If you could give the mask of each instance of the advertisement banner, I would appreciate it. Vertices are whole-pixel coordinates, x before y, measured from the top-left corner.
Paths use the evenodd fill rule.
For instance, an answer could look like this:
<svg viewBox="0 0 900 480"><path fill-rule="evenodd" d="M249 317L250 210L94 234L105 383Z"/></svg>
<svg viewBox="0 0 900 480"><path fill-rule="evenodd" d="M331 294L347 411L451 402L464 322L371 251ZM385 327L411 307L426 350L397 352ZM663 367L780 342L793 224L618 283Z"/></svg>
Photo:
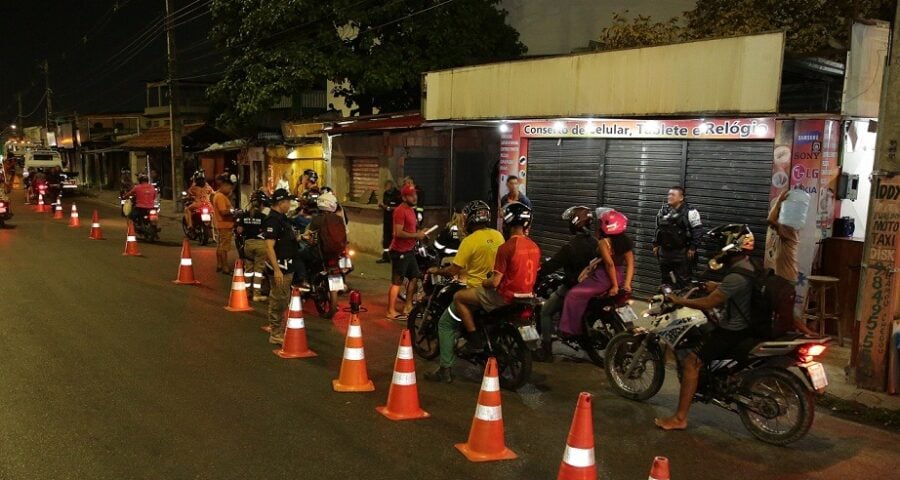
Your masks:
<svg viewBox="0 0 900 480"><path fill-rule="evenodd" d="M836 193L838 185L840 171L839 158L840 122L834 120L824 120L821 162L821 168L819 178L819 202L816 222L820 232L820 238L829 238L831 234L835 218L839 213L839 203L836 199Z"/></svg>
<svg viewBox="0 0 900 480"><path fill-rule="evenodd" d="M773 208L779 197L790 188L790 181L792 154L792 147L794 136L794 120L778 120L775 126L775 137L773 155L773 167L769 198L769 209ZM776 251L776 236L772 230L768 230L766 242L765 267L774 269L774 260Z"/></svg>
<svg viewBox="0 0 900 480"><path fill-rule="evenodd" d="M588 119L545 121L522 121L519 125L521 137L528 138L634 138L734 140L773 139L775 135L775 120L771 118L736 118L732 119L688 119L666 120L624 119Z"/></svg>
<svg viewBox="0 0 900 480"><path fill-rule="evenodd" d="M804 189L810 196L810 203L805 227L800 231L800 242L797 261L798 273L797 290L795 312L804 305L808 288L807 278L811 275L812 268L821 237L821 232L817 224L819 200L820 179L822 160L823 140L826 120L798 120L795 125L790 180L790 188Z"/></svg>
<svg viewBox="0 0 900 480"><path fill-rule="evenodd" d="M520 191L525 194L526 190L527 141L521 138L519 129L510 127L506 131L501 133L499 169L499 199L508 193L506 182L509 176L514 175L520 178Z"/></svg>
<svg viewBox="0 0 900 480"><path fill-rule="evenodd" d="M894 322L894 315L900 303L900 283L897 278L900 267L900 203L900 174L892 177L883 176L875 178L872 190L873 202L867 231L866 252L863 271L864 283L861 290L857 317L859 321L859 347L857 355L857 382L860 387L881 391L885 390L886 370L889 349L893 350L891 339ZM894 392L897 388L896 378L889 385Z"/></svg>

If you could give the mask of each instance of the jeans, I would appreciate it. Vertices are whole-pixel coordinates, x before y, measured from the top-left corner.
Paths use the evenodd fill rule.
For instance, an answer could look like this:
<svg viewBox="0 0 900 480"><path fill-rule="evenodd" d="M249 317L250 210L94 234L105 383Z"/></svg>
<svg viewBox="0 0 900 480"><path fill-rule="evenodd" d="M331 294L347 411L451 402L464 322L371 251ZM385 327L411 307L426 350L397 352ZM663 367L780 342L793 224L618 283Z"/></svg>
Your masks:
<svg viewBox="0 0 900 480"><path fill-rule="evenodd" d="M611 287L611 281L604 267L600 266L586 279L571 289L565 299L560 325L560 332L569 335L579 335L582 331L582 318L592 297L604 295ZM618 285L622 286L624 282L625 266L616 266Z"/></svg>
<svg viewBox="0 0 900 480"><path fill-rule="evenodd" d="M457 335L461 325L461 321L456 320L450 312L451 306L446 309L440 318L438 324L439 345L440 359L440 366L444 368L451 368L455 361L455 350Z"/></svg>
<svg viewBox="0 0 900 480"><path fill-rule="evenodd" d="M270 287L268 311L268 318L272 329L271 336L283 336L284 332L283 316L289 305L290 300L292 279L294 274L292 273L284 273L284 279L279 287L274 280L274 276L270 278Z"/></svg>
<svg viewBox="0 0 900 480"><path fill-rule="evenodd" d="M569 290L569 286L562 285L545 301L541 308L541 343L545 348L549 348L552 342L553 326L553 316L563 311L564 300Z"/></svg>

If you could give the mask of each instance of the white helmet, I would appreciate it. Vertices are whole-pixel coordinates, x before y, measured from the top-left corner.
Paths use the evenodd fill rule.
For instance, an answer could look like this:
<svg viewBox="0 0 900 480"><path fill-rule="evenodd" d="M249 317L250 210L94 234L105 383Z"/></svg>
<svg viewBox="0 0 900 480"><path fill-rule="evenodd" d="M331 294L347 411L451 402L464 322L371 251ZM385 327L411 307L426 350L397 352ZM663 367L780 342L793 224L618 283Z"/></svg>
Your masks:
<svg viewBox="0 0 900 480"><path fill-rule="evenodd" d="M337 207L337 200L334 194L330 192L326 192L319 195L316 201L317 208L323 211L332 213L336 211Z"/></svg>

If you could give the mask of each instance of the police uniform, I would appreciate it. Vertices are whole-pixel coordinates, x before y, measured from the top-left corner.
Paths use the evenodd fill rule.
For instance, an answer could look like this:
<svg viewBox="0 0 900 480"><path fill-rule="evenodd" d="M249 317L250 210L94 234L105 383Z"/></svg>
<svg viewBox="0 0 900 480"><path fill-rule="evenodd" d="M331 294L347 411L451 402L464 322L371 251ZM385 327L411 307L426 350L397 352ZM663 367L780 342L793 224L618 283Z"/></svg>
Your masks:
<svg viewBox="0 0 900 480"><path fill-rule="evenodd" d="M240 244L239 251L244 262L244 273L247 289L255 299L262 296L262 286L267 256L265 242L262 236L262 224L267 217L258 210L247 213L235 220L236 226L241 228L241 233L237 238Z"/></svg>
<svg viewBox="0 0 900 480"><path fill-rule="evenodd" d="M653 246L659 248L658 258L662 283L668 284L672 283L671 273L674 272L678 283L690 278L694 261L688 257L688 250L697 251L702 237L702 223L699 212L685 203L679 208L674 208L668 205L664 205L657 214L657 228Z"/></svg>
<svg viewBox="0 0 900 480"><path fill-rule="evenodd" d="M272 269L278 268L285 276L280 286L270 276L270 289L268 315L273 337L283 337L284 327L282 320L282 314L287 309L290 298L292 279L295 269L294 261L299 251L295 231L291 222L285 215L273 209L262 223L260 236L265 240L275 240L274 250L278 265L266 265ZM277 192L273 199L273 204L277 199Z"/></svg>

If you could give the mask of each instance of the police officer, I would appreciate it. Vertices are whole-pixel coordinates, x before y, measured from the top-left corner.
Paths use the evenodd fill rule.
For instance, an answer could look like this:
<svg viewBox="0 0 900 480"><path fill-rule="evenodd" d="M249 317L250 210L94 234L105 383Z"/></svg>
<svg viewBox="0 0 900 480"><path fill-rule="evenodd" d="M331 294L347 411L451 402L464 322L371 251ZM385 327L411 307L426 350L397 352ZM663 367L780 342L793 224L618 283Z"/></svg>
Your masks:
<svg viewBox="0 0 900 480"><path fill-rule="evenodd" d="M389 253L390 245L393 239L393 210L403 202L399 191L390 179L385 182L382 202L378 205L383 211L383 226L382 241L383 251L382 256L376 263L390 263Z"/></svg>
<svg viewBox="0 0 900 480"><path fill-rule="evenodd" d="M250 196L250 209L235 219L236 241L240 255L244 262L244 272L248 293L252 298L254 302L260 302L268 300L262 289L267 253L265 242L261 235L263 222L268 217L262 211L269 202L268 196L260 189Z"/></svg>
<svg viewBox="0 0 900 480"><path fill-rule="evenodd" d="M653 251L659 262L662 283L672 284L672 272L675 276L676 282L679 286L690 279L698 247L703 234L702 229L702 224L699 212L685 203L684 187L677 186L670 188L667 197L667 204L662 207L657 216L657 228L653 246Z"/></svg>
<svg viewBox="0 0 900 480"><path fill-rule="evenodd" d="M281 317L289 304L292 279L295 269L294 260L299 251L296 232L291 222L286 215L291 207L291 202L297 198L284 189L276 189L271 198L271 211L262 224L262 237L265 241L268 266L273 270L270 279L270 289L268 314L271 330L269 341L274 344L281 344L284 340L284 325Z"/></svg>

